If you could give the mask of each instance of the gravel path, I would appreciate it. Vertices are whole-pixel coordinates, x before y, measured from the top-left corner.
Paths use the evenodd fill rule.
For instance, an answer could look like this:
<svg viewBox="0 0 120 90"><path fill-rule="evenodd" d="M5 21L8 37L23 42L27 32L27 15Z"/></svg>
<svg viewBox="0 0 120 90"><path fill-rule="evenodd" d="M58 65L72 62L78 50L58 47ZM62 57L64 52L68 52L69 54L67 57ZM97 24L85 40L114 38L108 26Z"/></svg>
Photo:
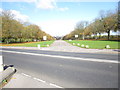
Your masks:
<svg viewBox="0 0 120 90"><path fill-rule="evenodd" d="M75 46L72 45L66 42L61 40L58 40L54 42L50 47L46 48L46 49L54 51L59 51L72 52L89 52L94 53L98 52L107 53L118 53L118 50L108 49L88 49L82 48Z"/></svg>

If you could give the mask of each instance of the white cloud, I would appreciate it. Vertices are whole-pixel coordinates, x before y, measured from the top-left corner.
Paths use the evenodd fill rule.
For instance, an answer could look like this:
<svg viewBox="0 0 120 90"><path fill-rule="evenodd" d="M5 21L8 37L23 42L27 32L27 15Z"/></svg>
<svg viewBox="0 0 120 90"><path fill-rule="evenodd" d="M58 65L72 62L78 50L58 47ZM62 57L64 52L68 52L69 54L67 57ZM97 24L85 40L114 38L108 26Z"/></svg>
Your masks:
<svg viewBox="0 0 120 90"><path fill-rule="evenodd" d="M36 0L35 3L37 7L37 8L48 9L52 9L56 7L56 4L54 0Z"/></svg>
<svg viewBox="0 0 120 90"><path fill-rule="evenodd" d="M0 12L2 12L2 8L0 8Z"/></svg>
<svg viewBox="0 0 120 90"><path fill-rule="evenodd" d="M58 10L63 11L65 11L69 9L70 8L64 7L66 8L58 8Z"/></svg>
<svg viewBox="0 0 120 90"><path fill-rule="evenodd" d="M14 10L10 10L13 15L14 15L14 19L19 20L23 22L29 21L29 16L23 14L18 11ZM1 9L0 7L0 14L3 10L2 7Z"/></svg>
<svg viewBox="0 0 120 90"><path fill-rule="evenodd" d="M119 2L119 0L56 0L56 2ZM38 0L2 0L2 2L36 2ZM39 0L39 1L40 1L41 0Z"/></svg>
<svg viewBox="0 0 120 90"><path fill-rule="evenodd" d="M2 2L35 2L37 0L2 0Z"/></svg>
<svg viewBox="0 0 120 90"><path fill-rule="evenodd" d="M14 19L19 20L21 20L23 22L29 21L29 17L26 15L22 14L18 11L14 10L10 10L15 16L14 15Z"/></svg>
<svg viewBox="0 0 120 90"><path fill-rule="evenodd" d="M68 7L60 8L58 7L55 0L36 0L35 3L37 8L46 9L56 9L60 11L65 11L69 9Z"/></svg>
<svg viewBox="0 0 120 90"><path fill-rule="evenodd" d="M35 4L37 8L44 9L57 9L55 10L65 11L69 9L66 7L59 8L56 3L60 1L57 0L2 0L2 2L23 2L34 3Z"/></svg>
<svg viewBox="0 0 120 90"><path fill-rule="evenodd" d="M77 24L75 23L79 21L73 20L55 20L53 21L40 22L36 23L36 24L40 26L42 30L48 33L53 36L63 36L69 33L74 30L74 26Z"/></svg>

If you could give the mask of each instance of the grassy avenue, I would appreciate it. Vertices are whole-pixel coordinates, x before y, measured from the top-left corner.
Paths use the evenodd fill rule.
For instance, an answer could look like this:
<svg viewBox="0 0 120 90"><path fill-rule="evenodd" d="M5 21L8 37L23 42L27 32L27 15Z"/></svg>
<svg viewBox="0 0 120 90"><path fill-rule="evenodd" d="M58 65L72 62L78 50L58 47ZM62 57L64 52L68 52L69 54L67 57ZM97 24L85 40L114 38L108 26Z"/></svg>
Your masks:
<svg viewBox="0 0 120 90"><path fill-rule="evenodd" d="M80 48L85 48L86 45L88 45L90 49L106 49L106 47L104 46L108 45L111 47L108 49L120 49L119 45L120 43L120 42L116 41L106 41L92 40L74 40L70 41L68 40L64 40L67 42L75 46L82 47ZM50 40L52 41L48 41L34 42L20 43L5 44L0 44L0 46L14 46L19 47L17 46L24 47L37 47L37 46L39 43L41 47L47 47L51 45L54 41L55 40Z"/></svg>

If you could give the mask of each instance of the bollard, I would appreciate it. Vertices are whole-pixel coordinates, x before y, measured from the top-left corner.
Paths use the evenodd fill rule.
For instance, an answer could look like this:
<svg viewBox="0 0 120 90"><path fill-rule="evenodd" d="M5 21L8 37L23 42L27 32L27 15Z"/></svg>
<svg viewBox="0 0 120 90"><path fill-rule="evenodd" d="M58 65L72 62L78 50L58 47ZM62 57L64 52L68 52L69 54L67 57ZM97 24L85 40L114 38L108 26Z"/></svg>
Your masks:
<svg viewBox="0 0 120 90"><path fill-rule="evenodd" d="M84 44L82 44L81 47L84 47Z"/></svg>
<svg viewBox="0 0 120 90"><path fill-rule="evenodd" d="M3 70L3 59L1 55L0 57L0 72L4 71Z"/></svg>
<svg viewBox="0 0 120 90"><path fill-rule="evenodd" d="M84 46L87 48L89 48L89 45Z"/></svg>
<svg viewBox="0 0 120 90"><path fill-rule="evenodd" d="M75 43L72 44L75 45Z"/></svg>
<svg viewBox="0 0 120 90"><path fill-rule="evenodd" d="M108 48L106 49L110 48L110 45L106 45L105 48Z"/></svg>
<svg viewBox="0 0 120 90"><path fill-rule="evenodd" d="M40 49L40 44L36 45L38 46L38 49Z"/></svg>
<svg viewBox="0 0 120 90"><path fill-rule="evenodd" d="M77 45L80 46L79 42Z"/></svg>
<svg viewBox="0 0 120 90"><path fill-rule="evenodd" d="M49 47L49 44L47 44L47 47Z"/></svg>

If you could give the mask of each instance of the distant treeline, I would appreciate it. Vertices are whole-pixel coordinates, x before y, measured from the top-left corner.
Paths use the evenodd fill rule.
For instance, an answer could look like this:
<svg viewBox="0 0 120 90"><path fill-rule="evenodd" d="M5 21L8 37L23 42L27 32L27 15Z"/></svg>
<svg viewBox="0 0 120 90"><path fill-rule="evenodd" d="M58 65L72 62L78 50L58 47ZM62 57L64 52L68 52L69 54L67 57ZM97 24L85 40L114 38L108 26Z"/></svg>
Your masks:
<svg viewBox="0 0 120 90"><path fill-rule="evenodd" d="M28 42L37 41L41 41L43 40L43 36L47 36L47 40L54 40L54 38L40 29L40 27L34 24L32 24L28 22L21 22L15 19L14 18L14 14L11 14L13 13L9 10L3 10L0 15L0 20L1 18L0 22L1 24L0 28L1 26L0 30L1 28L0 33L0 41L3 43L8 43L23 42Z"/></svg>
<svg viewBox="0 0 120 90"><path fill-rule="evenodd" d="M113 38L119 39L119 37L117 34L116 36L110 35L110 31L114 31L115 32L120 31L119 28L120 28L119 24L120 26L120 22L118 22L120 19L120 11L118 10L113 10L115 11L108 10L110 11L100 11L99 16L99 17L95 19L91 22L85 21L81 21L77 23L75 28L72 32L68 34L63 37L64 40L73 39L84 39L82 40L87 39L99 39L103 38L109 40ZM100 35L104 33L107 33L107 36L101 36L103 35ZM75 35L78 35L78 38L75 38Z"/></svg>

